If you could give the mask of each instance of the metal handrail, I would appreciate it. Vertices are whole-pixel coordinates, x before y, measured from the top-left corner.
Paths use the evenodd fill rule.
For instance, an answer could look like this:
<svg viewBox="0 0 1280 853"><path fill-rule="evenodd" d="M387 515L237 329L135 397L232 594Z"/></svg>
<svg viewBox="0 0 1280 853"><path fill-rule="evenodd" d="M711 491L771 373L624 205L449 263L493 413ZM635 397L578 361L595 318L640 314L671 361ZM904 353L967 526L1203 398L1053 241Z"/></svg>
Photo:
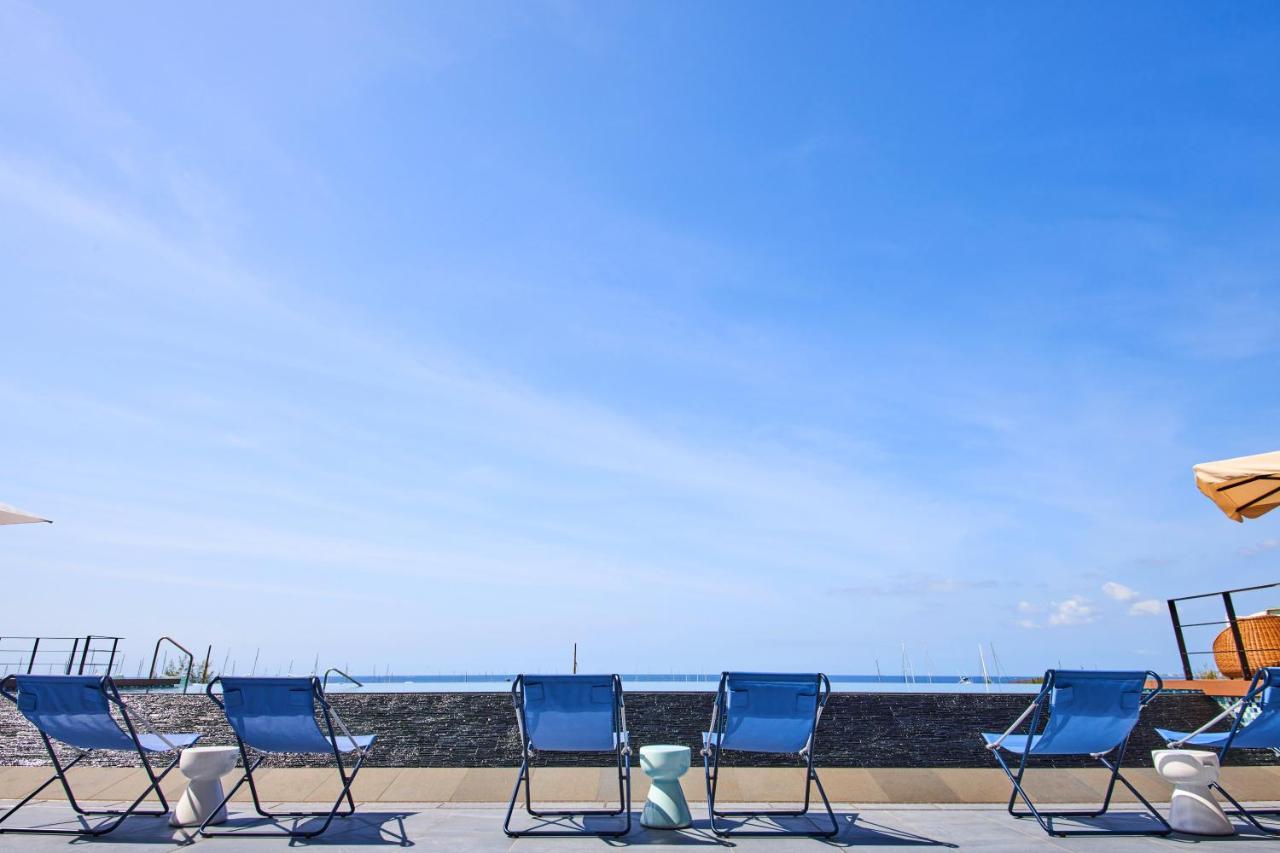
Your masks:
<svg viewBox="0 0 1280 853"><path fill-rule="evenodd" d="M1243 676L1250 679L1255 672L1248 662L1248 652L1260 650L1245 648L1239 625L1240 620L1235 611L1233 595L1238 593L1251 592L1280 587L1280 583L1272 583L1248 587L1166 599L1185 677L1189 680L1194 678L1189 656L1196 654L1208 654L1208 652L1188 652L1183 630L1189 627L1202 627L1217 624L1223 624L1227 626L1234 642L1235 654ZM1192 623L1182 623L1178 609L1178 602L1209 598L1221 598L1226 617L1224 621L1216 621Z"/></svg>
<svg viewBox="0 0 1280 853"><path fill-rule="evenodd" d="M18 655L17 665L20 669L25 661L27 673L33 672L37 666L60 667L64 674L84 674L87 667L91 672L105 665L107 675L114 671L120 637L90 634L72 637L20 636L11 635L0 637L0 643L7 641L31 641L30 649L0 647L0 655L14 653ZM58 663L51 662L37 665L37 659L42 655L48 657L56 656L60 659ZM93 648L93 642L98 640L111 640L110 649ZM64 647L48 648L48 644L59 641L71 641L70 650ZM108 659L105 664L99 661L98 655L106 655ZM6 657L0 663L6 669L9 665L9 661Z"/></svg>
<svg viewBox="0 0 1280 853"><path fill-rule="evenodd" d="M327 685L328 679L331 673L335 673L343 677L354 684L359 687L363 687L363 683L357 679L336 667L331 667L323 674L322 685L322 689L327 690Z"/></svg>
<svg viewBox="0 0 1280 853"><path fill-rule="evenodd" d="M1280 583L1271 583L1254 586L1214 592L1178 597L1167 600L1172 601L1184 601L1205 598L1211 598L1220 596L1224 594L1231 594L1254 591L1276 587L1280 587Z"/></svg>
<svg viewBox="0 0 1280 853"><path fill-rule="evenodd" d="M193 674L194 655L191 651L187 649L171 637L166 635L159 638L156 644L149 672L149 679L154 679L156 666L161 646L166 640L168 642L187 655L188 659L187 675L183 683L183 688L182 692L185 694L192 680Z"/></svg>

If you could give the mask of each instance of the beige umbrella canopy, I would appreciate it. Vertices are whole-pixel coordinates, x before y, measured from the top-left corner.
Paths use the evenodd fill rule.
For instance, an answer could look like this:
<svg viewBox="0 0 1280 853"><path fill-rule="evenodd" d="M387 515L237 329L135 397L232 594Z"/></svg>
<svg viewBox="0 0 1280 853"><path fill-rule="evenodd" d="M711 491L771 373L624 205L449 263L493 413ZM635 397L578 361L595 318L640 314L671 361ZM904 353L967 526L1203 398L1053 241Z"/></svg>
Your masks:
<svg viewBox="0 0 1280 853"><path fill-rule="evenodd" d="M50 520L38 517L22 511L8 505L0 504L0 525L44 522L48 523L52 523Z"/></svg>
<svg viewBox="0 0 1280 853"><path fill-rule="evenodd" d="M1280 505L1280 451L1198 464L1194 466L1197 487L1233 520L1240 522L1245 518L1257 518Z"/></svg>

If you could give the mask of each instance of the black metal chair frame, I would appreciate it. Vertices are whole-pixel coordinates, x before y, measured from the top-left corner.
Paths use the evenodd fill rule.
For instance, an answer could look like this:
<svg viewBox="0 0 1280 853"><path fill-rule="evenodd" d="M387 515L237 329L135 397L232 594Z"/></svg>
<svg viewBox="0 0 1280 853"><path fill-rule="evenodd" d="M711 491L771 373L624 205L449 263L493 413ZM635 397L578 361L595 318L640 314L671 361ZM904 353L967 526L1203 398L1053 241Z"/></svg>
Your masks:
<svg viewBox="0 0 1280 853"><path fill-rule="evenodd" d="M1007 807L1008 813L1016 818L1033 817L1047 834L1058 837L1114 835L1163 836L1170 834L1172 829L1166 820L1144 796L1120 772L1130 735L1106 753L1090 754L1111 773L1101 807L1097 810L1045 811L1037 808L1022 785L1022 780L1027 769L1033 741L1052 691L1055 672L1049 669L1045 674L1041 691L1032 703L1003 735L1010 735L1030 716L1026 742L1016 772L1011 769L1002 755L999 747L987 747L1014 787ZM1131 831L1096 829L1068 830L1054 829L1053 820L1060 818L1096 818L1108 813L1117 781L1123 784L1161 825L1164 829ZM1156 687L1145 689L1140 700L1140 707L1144 707L1163 690L1163 681L1157 673L1147 671L1147 678L1156 682ZM1015 804L1020 797L1025 804L1027 811L1016 811ZM1114 753L1114 760L1108 760L1108 756Z"/></svg>
<svg viewBox="0 0 1280 853"><path fill-rule="evenodd" d="M78 755L65 765L59 760L50 737L36 727L54 768L54 774L31 793L0 816L1 825L55 781L60 783L72 809L81 817L102 817L115 818L94 826L77 829L64 829L0 827L0 833L100 837L118 828L129 816L164 817L169 814L169 806L159 784L178 763L181 752L157 775L147 756L147 751L141 746L135 726L114 682L109 676L103 676L99 687L108 701L118 708L126 730L138 754L149 783L138 797L125 809L96 810L83 808L76 799L66 772L96 750L76 748ZM17 705L18 697L6 688L17 682L11 675L0 682L0 694ZM138 808L143 802L153 791L159 802L159 808L154 810Z"/></svg>
<svg viewBox="0 0 1280 853"><path fill-rule="evenodd" d="M320 835L326 831L336 817L346 818L352 816L356 809L351 788L372 747L356 748L357 758L349 773L337 743L336 721L338 729L355 747L355 741L326 697L319 679L311 677L313 701L320 706L342 786L334 805L326 811L269 812L262 806L252 773L265 761L265 753L252 760L250 756L250 749L234 729L244 773L230 789L216 808L212 809L197 831L204 838L280 837L294 839L309 839ZM304 830L295 828L283 831L236 830L213 832L208 829L210 823L245 783L249 786L255 810L263 819L275 821L286 819L324 818L319 828ZM213 692L213 688L222 678L214 678L206 687L207 696L225 712L225 704ZM340 811L345 799L348 808Z"/></svg>
<svg viewBox="0 0 1280 853"><path fill-rule="evenodd" d="M615 809L579 810L535 810L532 805L531 786L531 762L537 753L529 736L524 711L524 675L517 676L511 690L516 713L521 747L522 761L503 824L503 832L510 837L579 837L583 836L620 837L629 833L632 825L631 804L630 749L625 712L625 701L620 677L614 673L612 677L613 689L613 721L615 745L614 749L618 778L620 807ZM510 824L522 785L524 789L524 810L530 817L548 822L560 818L583 817L617 817L626 815L622 828L602 830L582 829L551 830L545 829L513 830Z"/></svg>
<svg viewBox="0 0 1280 853"><path fill-rule="evenodd" d="M805 762L805 787L803 805L800 810L721 811L716 809L717 790L722 761L722 752L731 751L719 748L728 723L727 704L727 672L720 679L709 730L712 736L702 750L707 791L709 817L712 830L718 837L772 837L791 836L829 838L839 833L839 825L815 766L816 736L817 727L831 692L830 680L823 674L818 675L819 694L808 740L797 756ZM812 789L816 786L832 828L808 831L798 830L745 830L740 828L722 827L716 822L717 818L745 818L744 822L758 818L807 817L810 810Z"/></svg>

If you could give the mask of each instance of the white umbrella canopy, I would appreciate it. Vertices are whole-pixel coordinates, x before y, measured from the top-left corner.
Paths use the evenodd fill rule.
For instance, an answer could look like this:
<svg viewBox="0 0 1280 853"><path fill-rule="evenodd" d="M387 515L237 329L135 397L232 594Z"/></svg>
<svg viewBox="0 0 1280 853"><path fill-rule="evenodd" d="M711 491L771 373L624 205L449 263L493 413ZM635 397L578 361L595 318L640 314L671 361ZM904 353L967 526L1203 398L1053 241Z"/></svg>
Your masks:
<svg viewBox="0 0 1280 853"><path fill-rule="evenodd" d="M1197 487L1207 496L1229 517L1240 523L1246 518L1257 518L1280 505L1280 451L1266 453L1198 464L1194 466Z"/></svg>
<svg viewBox="0 0 1280 853"><path fill-rule="evenodd" d="M37 523L41 522L52 523L51 520L42 518L25 512L5 504L0 504L0 525L18 524L27 523Z"/></svg>

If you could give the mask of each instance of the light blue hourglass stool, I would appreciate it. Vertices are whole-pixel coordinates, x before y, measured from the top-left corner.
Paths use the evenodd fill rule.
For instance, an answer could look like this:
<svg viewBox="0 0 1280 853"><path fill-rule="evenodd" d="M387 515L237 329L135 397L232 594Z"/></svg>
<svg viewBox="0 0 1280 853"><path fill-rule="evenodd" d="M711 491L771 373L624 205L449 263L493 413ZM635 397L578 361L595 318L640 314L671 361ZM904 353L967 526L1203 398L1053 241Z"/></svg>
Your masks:
<svg viewBox="0 0 1280 853"><path fill-rule="evenodd" d="M640 748L640 764L643 771L651 780L649 792L640 820L642 826L655 829L681 829L691 826L691 814L679 780L690 767L691 755L689 747L666 745L649 745Z"/></svg>

